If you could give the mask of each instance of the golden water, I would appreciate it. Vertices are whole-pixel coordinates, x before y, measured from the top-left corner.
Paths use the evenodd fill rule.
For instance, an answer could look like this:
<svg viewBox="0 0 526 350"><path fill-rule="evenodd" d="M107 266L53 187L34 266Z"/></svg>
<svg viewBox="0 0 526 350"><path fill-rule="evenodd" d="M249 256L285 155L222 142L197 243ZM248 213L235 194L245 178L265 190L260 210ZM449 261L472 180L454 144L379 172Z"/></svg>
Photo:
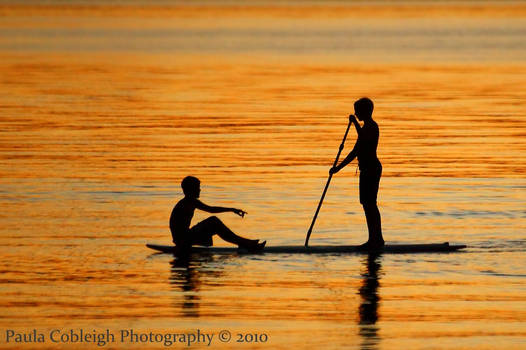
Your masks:
<svg viewBox="0 0 526 350"><path fill-rule="evenodd" d="M132 2L110 7L101 0L94 5L0 5L0 253L0 347L25 348L61 346L74 349L83 344L22 344L5 341L9 329L22 333L74 329L170 333L200 331L216 334L212 347L251 348L472 349L523 349L526 335L525 225L524 191L526 187L526 47L524 43L526 7L520 3L372 4L282 2L278 7L264 1L248 7L231 1L218 6L206 1L196 5ZM386 241L394 243L450 242L468 244L467 252L452 254L384 255L376 259L355 255L307 255L201 256L181 268L170 255L156 255L144 247L145 242L170 243L168 215L181 194L178 182L190 173L201 178L204 203L244 208L249 214L243 220L227 213L219 216L238 233L267 240L269 245L302 244L352 109L353 100L363 96L372 97L381 134L378 153L384 167L379 199ZM310 244L359 244L366 239L365 222L359 202L354 164L333 178ZM265 343L222 343L216 338L222 329L235 333L267 335ZM104 348L164 348L158 343L132 344L115 342ZM346 151L351 149L356 134L350 131ZM194 221L207 217L201 212Z"/></svg>

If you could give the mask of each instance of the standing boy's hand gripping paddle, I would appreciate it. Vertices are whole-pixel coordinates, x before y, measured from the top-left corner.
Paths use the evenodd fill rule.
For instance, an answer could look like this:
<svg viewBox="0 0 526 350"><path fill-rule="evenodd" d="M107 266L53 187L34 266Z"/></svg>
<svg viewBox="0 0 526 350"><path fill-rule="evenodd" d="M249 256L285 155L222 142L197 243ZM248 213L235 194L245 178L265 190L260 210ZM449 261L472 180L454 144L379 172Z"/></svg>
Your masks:
<svg viewBox="0 0 526 350"><path fill-rule="evenodd" d="M331 171L330 173L322 195L316 211L311 224L308 230L306 239L305 243L305 247L308 247L308 242L314 225L321 207L325 196L332 178L333 172ZM344 147L344 145L351 123L354 123L357 130L359 132L360 127L354 116L355 115L350 115L348 124L344 135L341 143L336 157L334 161L333 168L337 165L340 155Z"/></svg>

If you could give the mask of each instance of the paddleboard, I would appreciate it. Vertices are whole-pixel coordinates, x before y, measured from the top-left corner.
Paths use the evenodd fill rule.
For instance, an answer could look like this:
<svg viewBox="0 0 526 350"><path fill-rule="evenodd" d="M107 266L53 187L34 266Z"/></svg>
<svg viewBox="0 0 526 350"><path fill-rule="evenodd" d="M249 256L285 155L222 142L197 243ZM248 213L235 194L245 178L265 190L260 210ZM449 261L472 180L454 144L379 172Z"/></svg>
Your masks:
<svg viewBox="0 0 526 350"><path fill-rule="evenodd" d="M254 253L283 253L287 254L292 253L308 254L339 253L367 253L371 252L362 250L356 245L314 245L306 247L302 246L266 246L262 251ZM449 252L456 251L460 249L466 248L466 245L450 245L449 242L438 244L390 244L386 245L381 249L375 252L388 253L419 253L442 252ZM191 251L196 253L203 252L215 253L219 254L224 253L252 253L239 247L213 247L193 246ZM175 253L175 245L168 245L146 244L148 248L165 253Z"/></svg>

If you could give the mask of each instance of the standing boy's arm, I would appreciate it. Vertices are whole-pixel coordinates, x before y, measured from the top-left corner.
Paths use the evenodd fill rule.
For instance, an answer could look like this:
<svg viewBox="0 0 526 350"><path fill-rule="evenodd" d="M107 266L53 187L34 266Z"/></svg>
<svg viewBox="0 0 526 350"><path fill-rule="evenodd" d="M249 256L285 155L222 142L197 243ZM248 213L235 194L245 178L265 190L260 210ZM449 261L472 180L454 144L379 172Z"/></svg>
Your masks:
<svg viewBox="0 0 526 350"><path fill-rule="evenodd" d="M196 199L196 208L210 213L215 213L232 212L242 217L246 214L248 214L246 212L240 209L223 207L215 206L209 206L200 201Z"/></svg>
<svg viewBox="0 0 526 350"><path fill-rule="evenodd" d="M334 174L338 172L356 158L358 150L360 138L360 134L362 133L362 128L356 118L355 115L351 114L350 113L349 118L350 122L352 122L358 134L358 138L353 149L347 156L340 164L335 166L329 170L330 174Z"/></svg>
<svg viewBox="0 0 526 350"><path fill-rule="evenodd" d="M359 144L360 139L358 138L353 149L352 150L340 164L335 166L336 167L331 168L329 172L332 174L334 174L338 172L356 158L358 152Z"/></svg>
<svg viewBox="0 0 526 350"><path fill-rule="evenodd" d="M359 135L361 131L361 127L356 118L352 113L349 117L350 120L353 124L358 134Z"/></svg>

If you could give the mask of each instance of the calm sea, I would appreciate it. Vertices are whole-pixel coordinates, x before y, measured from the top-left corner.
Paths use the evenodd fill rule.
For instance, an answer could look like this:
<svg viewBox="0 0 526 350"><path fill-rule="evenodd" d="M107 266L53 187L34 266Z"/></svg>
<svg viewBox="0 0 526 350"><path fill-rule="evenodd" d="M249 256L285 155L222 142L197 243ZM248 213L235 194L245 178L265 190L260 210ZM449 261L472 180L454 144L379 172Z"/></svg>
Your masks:
<svg viewBox="0 0 526 350"><path fill-rule="evenodd" d="M522 349L526 348L526 204L526 2L487 1L441 2L202 1L194 2L144 1L0 1L0 348L184 348L195 335L191 348L274 349ZM204 203L246 209L244 220L230 213L219 215L236 233L267 240L269 245L302 244L345 130L354 100L363 96L372 97L381 135L378 153L384 168L379 197L385 239L392 243L467 243L465 252L451 254L351 255L201 255L183 267L169 255L155 254L144 246L146 242L170 244L168 220L173 205L181 197L180 180L188 174L201 178ZM366 224L358 198L356 166L352 164L334 177L311 238L311 244L358 244L366 241ZM70 332L115 335L107 345L75 341ZM351 149L357 137L351 129L344 153ZM187 342L164 343L172 333ZM206 218L206 213L197 213L193 222ZM120 338L134 331L138 338ZM213 336L210 342L196 336ZM35 343L42 333L45 343Z"/></svg>

